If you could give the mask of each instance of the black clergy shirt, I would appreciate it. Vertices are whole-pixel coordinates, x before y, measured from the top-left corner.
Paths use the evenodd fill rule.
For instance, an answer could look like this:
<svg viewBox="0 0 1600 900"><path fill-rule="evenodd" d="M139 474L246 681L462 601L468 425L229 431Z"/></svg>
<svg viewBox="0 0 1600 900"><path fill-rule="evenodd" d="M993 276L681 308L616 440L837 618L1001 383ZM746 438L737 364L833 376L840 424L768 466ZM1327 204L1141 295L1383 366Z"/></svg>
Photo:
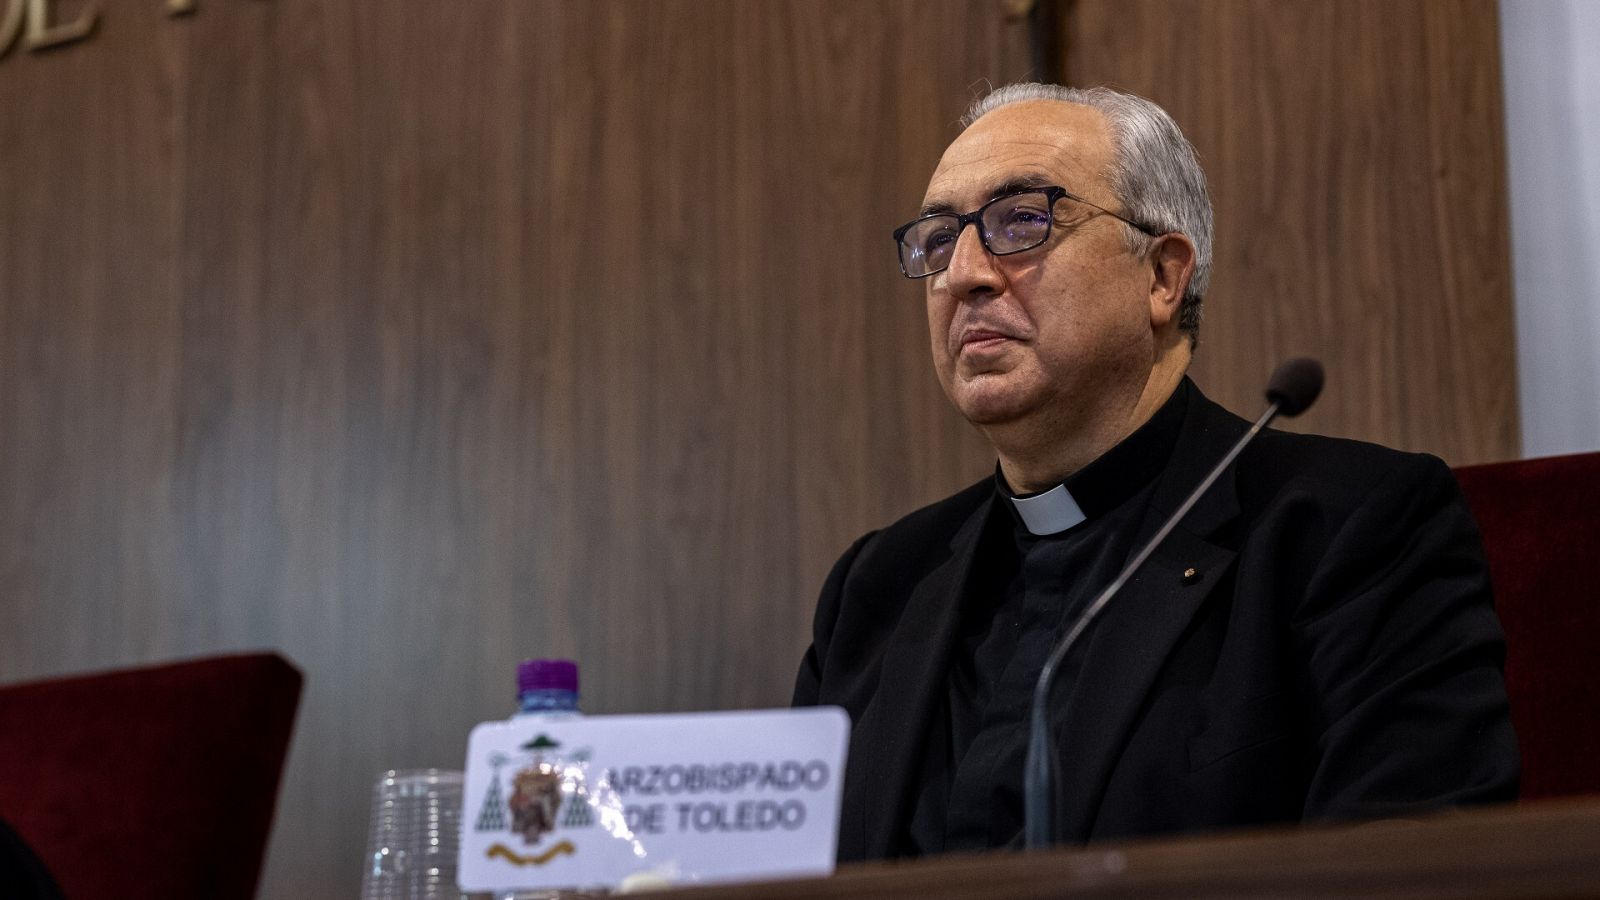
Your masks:
<svg viewBox="0 0 1600 900"><path fill-rule="evenodd" d="M1038 673L1071 622L1114 577L1134 551L1134 539L1149 510L1157 475L1167 466L1183 423L1191 385L1186 378L1153 417L1127 438L1063 483L1086 518L1068 529L1051 535L1032 535L1010 501L1014 495L997 468L994 492L974 568L963 595L960 625L949 668L946 698L930 726L922 776L909 823L904 852L917 855L1005 846L1017 841L1023 826L1022 780L1032 696ZM1094 632L1092 626L1061 664L1053 698L1068 696ZM1071 741L1072 722L1055 721L1053 733Z"/></svg>

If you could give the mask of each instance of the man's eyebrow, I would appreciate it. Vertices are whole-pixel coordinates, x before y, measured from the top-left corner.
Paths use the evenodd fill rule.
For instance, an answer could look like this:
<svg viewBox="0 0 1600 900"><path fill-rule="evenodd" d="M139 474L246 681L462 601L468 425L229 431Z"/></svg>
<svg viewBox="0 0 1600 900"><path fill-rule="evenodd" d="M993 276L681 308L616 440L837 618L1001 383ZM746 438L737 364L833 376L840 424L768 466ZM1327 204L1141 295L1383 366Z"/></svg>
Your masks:
<svg viewBox="0 0 1600 900"><path fill-rule="evenodd" d="M1053 186L1053 182L1049 177L1042 175L1023 175L1010 178L995 187L990 195L991 199L1009 194Z"/></svg>
<svg viewBox="0 0 1600 900"><path fill-rule="evenodd" d="M989 194L991 200L1004 195L1053 186L1053 179L1041 174L1030 174L1011 177L993 187ZM919 217L942 214L961 214L949 201L931 200L924 204L919 213Z"/></svg>

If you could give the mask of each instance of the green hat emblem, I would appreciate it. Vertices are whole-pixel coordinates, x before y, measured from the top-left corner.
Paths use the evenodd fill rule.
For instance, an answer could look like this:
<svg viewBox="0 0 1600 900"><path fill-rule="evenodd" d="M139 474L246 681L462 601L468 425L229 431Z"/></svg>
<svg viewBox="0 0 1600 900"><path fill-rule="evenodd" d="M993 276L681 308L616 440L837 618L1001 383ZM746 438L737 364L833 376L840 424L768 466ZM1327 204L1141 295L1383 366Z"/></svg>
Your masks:
<svg viewBox="0 0 1600 900"><path fill-rule="evenodd" d="M557 748L561 745L546 734L542 733L530 741L522 745L522 749L527 750L543 750Z"/></svg>

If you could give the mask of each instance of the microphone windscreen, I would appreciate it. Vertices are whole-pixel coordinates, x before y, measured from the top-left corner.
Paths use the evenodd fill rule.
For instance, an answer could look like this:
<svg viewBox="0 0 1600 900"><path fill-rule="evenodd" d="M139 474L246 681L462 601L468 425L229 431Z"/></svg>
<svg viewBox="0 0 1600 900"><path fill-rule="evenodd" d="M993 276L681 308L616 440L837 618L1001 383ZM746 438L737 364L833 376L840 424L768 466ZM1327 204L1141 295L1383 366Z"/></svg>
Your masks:
<svg viewBox="0 0 1600 900"><path fill-rule="evenodd" d="M1277 403L1281 414L1292 417L1298 415L1310 407L1317 398L1323 386L1324 372L1321 363L1311 358L1295 358L1282 363L1271 376L1266 393L1269 402Z"/></svg>

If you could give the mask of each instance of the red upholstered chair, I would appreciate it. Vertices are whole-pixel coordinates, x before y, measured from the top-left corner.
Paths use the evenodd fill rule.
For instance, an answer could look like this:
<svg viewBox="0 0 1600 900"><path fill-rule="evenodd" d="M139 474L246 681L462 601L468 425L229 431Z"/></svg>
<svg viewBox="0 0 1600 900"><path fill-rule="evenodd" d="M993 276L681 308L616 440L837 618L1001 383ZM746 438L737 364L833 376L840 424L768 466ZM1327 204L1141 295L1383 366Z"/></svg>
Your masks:
<svg viewBox="0 0 1600 900"><path fill-rule="evenodd" d="M275 653L233 656L0 687L0 814L45 862L69 900L160 898L164 900L252 898L270 827L279 780L302 683L301 673Z"/></svg>
<svg viewBox="0 0 1600 900"><path fill-rule="evenodd" d="M1508 639L1507 685L1522 756L1522 800L1600 792L1600 585L1590 567L1600 563L1600 452L1466 467L1455 472L1483 532L1499 613Z"/></svg>

